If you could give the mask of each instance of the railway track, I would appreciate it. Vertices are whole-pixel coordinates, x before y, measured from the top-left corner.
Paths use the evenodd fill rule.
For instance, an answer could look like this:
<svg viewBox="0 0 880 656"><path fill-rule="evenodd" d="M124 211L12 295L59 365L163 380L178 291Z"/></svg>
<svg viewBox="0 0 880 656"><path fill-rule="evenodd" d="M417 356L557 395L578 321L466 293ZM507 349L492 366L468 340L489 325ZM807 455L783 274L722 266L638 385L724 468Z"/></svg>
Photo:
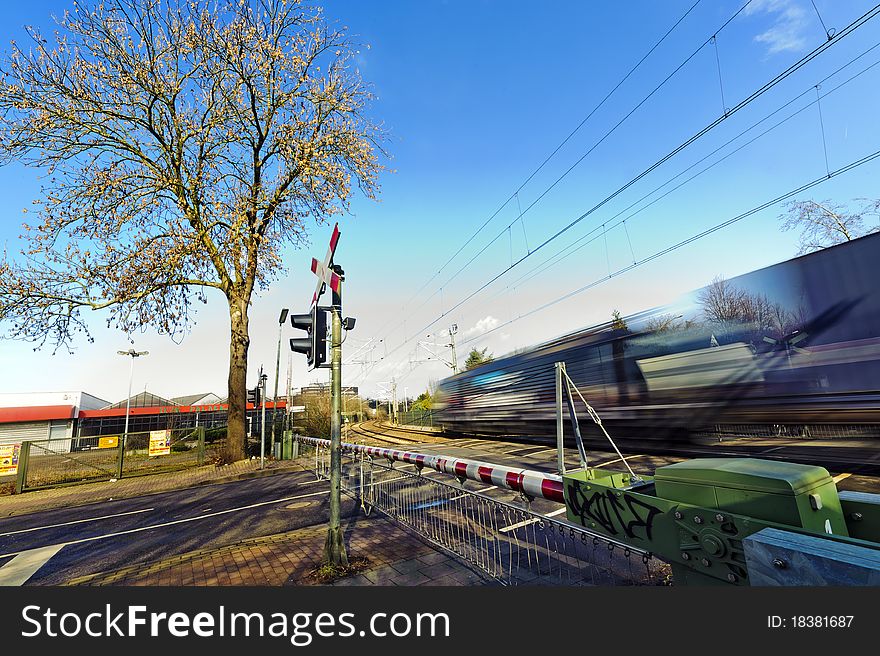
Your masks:
<svg viewBox="0 0 880 656"><path fill-rule="evenodd" d="M868 440L856 445L839 446L824 442L786 438L772 440L743 437L738 439L726 439L713 444L672 445L662 446L655 443L633 444L631 440L625 440L618 444L628 456L637 453L679 458L716 457L750 457L824 466L831 472L846 472L873 476L880 475L880 445ZM489 442L503 442L555 446L555 439L551 438L508 436L500 438L461 434L442 434L410 428L395 427L373 420L349 427L349 441L380 446L398 447L414 444L449 444L453 447L452 439L485 439ZM587 441L587 449L609 450L609 445Z"/></svg>
<svg viewBox="0 0 880 656"><path fill-rule="evenodd" d="M435 444L447 441L444 437L440 436L435 432L388 426L374 420L349 426L348 431L348 437L347 441L364 444L374 444L378 446L400 446L419 443Z"/></svg>

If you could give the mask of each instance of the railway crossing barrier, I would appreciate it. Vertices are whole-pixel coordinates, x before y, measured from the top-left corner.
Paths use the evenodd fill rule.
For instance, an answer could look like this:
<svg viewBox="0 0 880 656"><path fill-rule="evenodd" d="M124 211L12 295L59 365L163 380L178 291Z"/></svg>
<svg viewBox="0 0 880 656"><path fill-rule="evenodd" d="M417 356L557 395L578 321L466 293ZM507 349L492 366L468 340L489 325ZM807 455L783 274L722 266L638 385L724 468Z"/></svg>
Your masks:
<svg viewBox="0 0 880 656"><path fill-rule="evenodd" d="M707 458L680 462L657 469L652 477L633 478L630 474L603 468L584 468L563 474L568 521L654 553L671 563L676 584L793 585L880 585L880 494L839 493L829 473L823 467L747 458Z"/></svg>
<svg viewBox="0 0 880 656"><path fill-rule="evenodd" d="M685 461L658 468L652 477L636 475L621 456L626 472L588 466L574 406L575 394L585 406L591 418L620 456L619 451L594 410L567 375L564 362L556 362L557 456L563 480L567 520L644 550L650 550L670 562L677 584L790 585L880 585L880 494L839 494L833 479L824 467L748 458L705 458ZM563 398L567 403L573 432L580 456L580 468L565 472L562 453Z"/></svg>
<svg viewBox="0 0 880 656"><path fill-rule="evenodd" d="M531 511L526 504L511 503L481 494L487 483L535 496L561 500L561 480L556 476L503 468L483 463L342 443L342 490L360 501L365 512L379 511L434 544L504 584L607 585L664 585L671 575L668 565L649 553L566 522ZM301 456L310 462L319 478L328 478L330 469L329 441L297 436ZM443 480L435 474L453 472L453 477Z"/></svg>
<svg viewBox="0 0 880 656"><path fill-rule="evenodd" d="M654 476L639 476L606 468L580 467L558 476L450 457L343 443L343 489L360 500L365 510L375 508L506 583L619 584L655 584L672 581L677 585L880 585L880 495L837 491L833 478L821 467L746 458L710 458L685 461L657 469ZM467 480L515 491L527 499L538 497L565 505L566 522L533 512L527 507L492 499L464 487ZM301 454L313 459L315 472L324 477L329 470L329 441L297 436ZM459 484L439 480L434 473L450 474ZM634 561L642 561L644 568L633 567Z"/></svg>

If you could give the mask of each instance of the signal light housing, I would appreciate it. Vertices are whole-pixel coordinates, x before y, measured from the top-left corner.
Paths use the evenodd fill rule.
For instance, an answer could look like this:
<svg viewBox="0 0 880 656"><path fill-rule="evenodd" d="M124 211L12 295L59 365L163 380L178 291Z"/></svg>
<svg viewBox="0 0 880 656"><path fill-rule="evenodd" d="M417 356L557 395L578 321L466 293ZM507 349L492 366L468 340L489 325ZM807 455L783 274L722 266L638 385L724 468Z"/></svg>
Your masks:
<svg viewBox="0 0 880 656"><path fill-rule="evenodd" d="M259 407L261 402L261 390L259 386L252 389L247 389L247 402L253 404L254 408Z"/></svg>
<svg viewBox="0 0 880 656"><path fill-rule="evenodd" d="M309 314L290 314L290 320L293 327L308 332L308 337L290 339L290 347L292 351L306 354L309 369L326 368L327 356L327 308L319 307L315 304Z"/></svg>

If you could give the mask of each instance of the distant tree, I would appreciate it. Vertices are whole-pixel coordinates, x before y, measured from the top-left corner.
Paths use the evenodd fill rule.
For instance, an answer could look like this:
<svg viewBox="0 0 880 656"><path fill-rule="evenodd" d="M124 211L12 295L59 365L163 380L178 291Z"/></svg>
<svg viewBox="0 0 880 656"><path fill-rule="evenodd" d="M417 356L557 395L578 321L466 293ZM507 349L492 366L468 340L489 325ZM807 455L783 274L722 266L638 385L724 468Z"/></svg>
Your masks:
<svg viewBox="0 0 880 656"><path fill-rule="evenodd" d="M470 352L465 362L465 370L470 370L488 363L492 362L494 358L491 354L487 354L487 348L480 350L473 348Z"/></svg>
<svg viewBox="0 0 880 656"><path fill-rule="evenodd" d="M430 410L432 407L433 398L430 392L426 390L426 392L421 393L413 403L411 407L414 409L425 410Z"/></svg>
<svg viewBox="0 0 880 656"><path fill-rule="evenodd" d="M742 292L735 287L721 276L716 276L709 285L700 290L697 300L701 307L705 319L711 323L722 323L741 320Z"/></svg>
<svg viewBox="0 0 880 656"><path fill-rule="evenodd" d="M615 330L628 330L628 326L625 320L616 308L612 313L612 317L611 328Z"/></svg>
<svg viewBox="0 0 880 656"><path fill-rule="evenodd" d="M303 433L309 436L329 439L330 435L331 421L331 400L329 394L306 394L301 397L301 402L305 407L305 411L302 415L300 420L302 427Z"/></svg>
<svg viewBox="0 0 880 656"><path fill-rule="evenodd" d="M807 313L803 306L787 307L780 303L771 301L766 295L750 293L737 287L718 275L713 281L699 292L697 300L702 307L703 316L709 323L718 324L733 323L747 326L755 333L754 337L759 340L762 335L780 338L802 327L806 320Z"/></svg>
<svg viewBox="0 0 880 656"><path fill-rule="evenodd" d="M858 238L880 230L880 225L868 226L866 221L872 216L880 218L880 200L857 199L861 207L851 212L845 205L832 203L826 200L821 202L811 201L793 201L786 204L786 212L780 215L782 231L795 230L801 231L798 254L804 254Z"/></svg>
<svg viewBox="0 0 880 656"><path fill-rule="evenodd" d="M247 360L250 341L249 312L255 291L264 289L282 273L285 248L300 246L307 237L309 220L322 223L346 209L355 189L375 197L383 132L365 113L371 94L356 69L357 48L342 28L327 24L318 7L295 0L99 0L77 3L57 21L54 39L28 27L29 45L12 44L10 55L0 59L0 164L16 161L47 172L35 220L28 226L21 258L0 257L0 320L13 338L66 346L77 332L88 333L84 314L103 310L107 323L127 333L150 327L179 339L191 328L194 304L216 293L228 308L229 347L227 460L244 458Z"/></svg>
<svg viewBox="0 0 880 656"><path fill-rule="evenodd" d="M652 317L645 323L645 329L652 332L663 332L683 329L688 326L681 316L670 313L663 313Z"/></svg>

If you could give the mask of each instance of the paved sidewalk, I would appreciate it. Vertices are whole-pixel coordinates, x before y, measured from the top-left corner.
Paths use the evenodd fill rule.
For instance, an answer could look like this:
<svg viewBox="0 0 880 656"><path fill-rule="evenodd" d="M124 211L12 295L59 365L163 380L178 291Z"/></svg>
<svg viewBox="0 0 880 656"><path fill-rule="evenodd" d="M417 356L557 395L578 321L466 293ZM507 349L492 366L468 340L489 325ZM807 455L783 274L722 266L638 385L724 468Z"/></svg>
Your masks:
<svg viewBox="0 0 880 656"><path fill-rule="evenodd" d="M53 509L77 506L114 499L130 498L202 485L234 481L292 471L303 471L302 461L265 461L265 468L261 471L259 459L250 459L226 465L208 465L172 472L75 485L33 491L15 495L0 495L0 517L20 515Z"/></svg>
<svg viewBox="0 0 880 656"><path fill-rule="evenodd" d="M251 539L220 548L194 551L151 564L144 564L70 580L67 585L194 586L237 586L319 585L314 573L319 566L327 529L324 524L276 535ZM386 518L378 517L360 517L344 527L349 558L367 558L368 568L356 575L336 580L332 585L439 586L491 585L494 581L470 569L459 561L427 544Z"/></svg>

